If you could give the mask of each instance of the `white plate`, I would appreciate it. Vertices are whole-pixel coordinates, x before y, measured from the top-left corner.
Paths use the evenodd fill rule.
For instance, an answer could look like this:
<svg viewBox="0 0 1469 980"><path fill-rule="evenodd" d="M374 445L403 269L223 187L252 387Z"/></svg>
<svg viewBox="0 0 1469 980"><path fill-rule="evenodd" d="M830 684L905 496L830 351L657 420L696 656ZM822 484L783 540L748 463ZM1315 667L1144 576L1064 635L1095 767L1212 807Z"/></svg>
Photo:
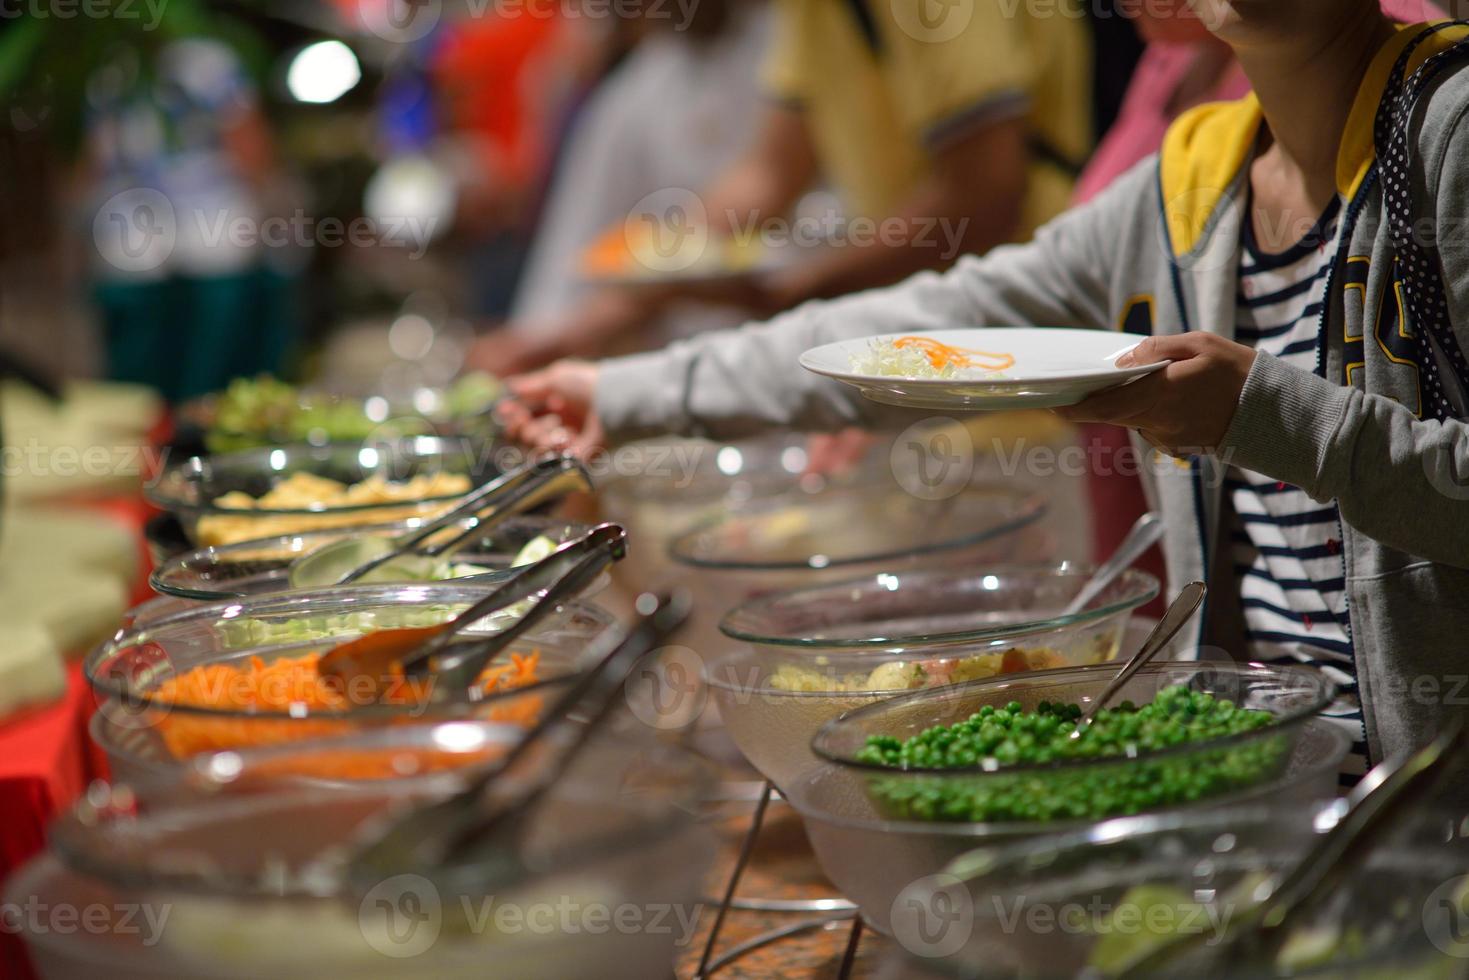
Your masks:
<svg viewBox="0 0 1469 980"><path fill-rule="evenodd" d="M882 335L832 343L806 351L799 360L804 368L858 388L866 398L882 403L914 408L985 410L1058 407L1076 404L1095 392L1125 383L1166 366L1167 361L1129 368L1116 368L1115 359L1136 345L1139 339L1107 331L1058 328L972 328L934 331L923 335L946 345L1013 355L1016 363L998 378L952 379L914 378L866 374L852 370L853 357L864 354L872 341L892 340L907 334Z"/></svg>

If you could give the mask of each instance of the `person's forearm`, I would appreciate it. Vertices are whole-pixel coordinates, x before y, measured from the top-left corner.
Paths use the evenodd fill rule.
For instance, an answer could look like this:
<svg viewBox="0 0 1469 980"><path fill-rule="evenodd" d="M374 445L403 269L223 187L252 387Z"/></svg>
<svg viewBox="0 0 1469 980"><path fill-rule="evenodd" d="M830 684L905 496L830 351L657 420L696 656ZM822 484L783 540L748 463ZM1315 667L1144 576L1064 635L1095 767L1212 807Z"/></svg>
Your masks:
<svg viewBox="0 0 1469 980"><path fill-rule="evenodd" d="M649 286L630 288L610 288L597 291L587 297L566 315L551 324L526 328L535 332L537 341L556 357L596 357L615 347L622 338L639 329L659 313L666 301L663 290Z"/></svg>
<svg viewBox="0 0 1469 980"><path fill-rule="evenodd" d="M1317 501L1336 499L1344 522L1370 537L1405 553L1469 569L1469 425L1455 421L1420 421L1405 407L1385 397L1337 385L1259 353L1247 379L1221 451L1228 462L1298 486Z"/></svg>
<svg viewBox="0 0 1469 980"><path fill-rule="evenodd" d="M788 213L805 189L776 168L767 166L761 160L749 160L735 165L705 191L704 202L711 231L717 234L733 234L753 221L765 220Z"/></svg>
<svg viewBox="0 0 1469 980"><path fill-rule="evenodd" d="M754 219L760 221L787 214L816 178L818 167L803 113L800 107L773 102L767 109L755 144L702 191L702 201L711 230L718 234L734 233Z"/></svg>
<svg viewBox="0 0 1469 980"><path fill-rule="evenodd" d="M1041 229L1030 244L995 249L982 258L964 257L944 275L918 274L897 286L802 306L764 324L700 335L658 352L605 362L597 386L597 412L611 440L624 441L658 433L703 433L732 436L776 425L821 431L874 421L875 406L836 383L801 369L798 358L804 350L822 343L890 332L912 332L964 325L1066 325L1105 328L1113 319L1108 285L1118 250L1104 247L1107 236L1115 236L1118 216L1134 214L1155 191L1155 160L1150 157L1096 199Z"/></svg>

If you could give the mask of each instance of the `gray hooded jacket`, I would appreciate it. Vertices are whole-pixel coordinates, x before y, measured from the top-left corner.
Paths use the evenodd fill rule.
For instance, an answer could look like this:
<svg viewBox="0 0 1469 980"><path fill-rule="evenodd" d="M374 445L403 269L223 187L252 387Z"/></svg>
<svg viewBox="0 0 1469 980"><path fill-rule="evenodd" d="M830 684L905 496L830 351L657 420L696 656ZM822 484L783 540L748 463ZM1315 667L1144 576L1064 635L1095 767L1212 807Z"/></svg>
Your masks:
<svg viewBox="0 0 1469 980"><path fill-rule="evenodd" d="M1219 454L1147 467L1144 482L1168 524L1165 552L1172 586L1209 575L1220 552L1225 462L1301 487L1315 500L1339 502L1350 625L1372 758L1424 741L1448 713L1469 706L1469 423L1431 420L1422 410L1428 377L1402 313L1373 142L1373 120L1393 66L1416 32L1408 27L1386 46L1364 80L1340 151L1338 187L1346 203L1342 244L1332 271L1316 374L1258 353ZM892 413L797 365L808 347L866 335L968 326L1077 326L1159 334L1200 330L1233 337L1241 225L1246 216L1248 167L1262 119L1258 102L1249 99L1198 108L1175 123L1160 154L1134 168L1094 201L1044 226L1031 243L963 259L946 274L922 273L897 286L806 305L763 324L695 338L661 351L608 361L599 378L595 408L617 441L665 432L732 438L777 425L817 431L890 421ZM1469 72L1447 73L1418 108L1410 172L1421 228L1434 229L1457 343L1469 350L1469 167ZM1243 655L1232 583L1214 590L1193 640ZM1463 420L1468 380L1455 375L1441 355L1436 370ZM1414 63L1466 36L1454 28L1421 45Z"/></svg>

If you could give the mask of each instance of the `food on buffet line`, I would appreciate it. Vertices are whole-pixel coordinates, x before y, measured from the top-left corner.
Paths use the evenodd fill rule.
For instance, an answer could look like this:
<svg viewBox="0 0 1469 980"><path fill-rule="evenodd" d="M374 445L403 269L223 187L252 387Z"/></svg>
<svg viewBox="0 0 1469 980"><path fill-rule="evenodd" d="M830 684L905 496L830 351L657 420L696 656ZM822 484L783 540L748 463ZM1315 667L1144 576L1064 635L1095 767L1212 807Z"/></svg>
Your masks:
<svg viewBox="0 0 1469 980"><path fill-rule="evenodd" d="M918 774L900 779L872 777L868 788L878 802L905 819L986 822L1097 819L1200 800L1267 779L1289 748L1281 738L1205 751L1180 759L1147 759L1147 753L1253 732L1272 723L1269 712L1240 708L1229 700L1175 686L1160 690L1153 701L1139 708L1129 702L1100 712L1079 738L1070 738L1083 711L1078 705L1042 702L1034 712L1025 712L1017 701L997 709L989 704L963 722L932 727L904 741L891 736L870 736L856 760L867 765L900 770L985 770L969 779L960 774L927 778ZM1051 764L1115 760L1125 765L1047 769ZM1030 767L1010 775L1004 770L1010 766Z"/></svg>
<svg viewBox="0 0 1469 980"><path fill-rule="evenodd" d="M19 709L55 700L65 692L65 656L78 654L114 631L128 604L128 588L138 569L137 545L123 526L103 516L39 506L12 506L0 516L0 702L0 719Z"/></svg>
<svg viewBox="0 0 1469 980"><path fill-rule="evenodd" d="M868 673L851 673L838 676L812 668L790 664L781 665L770 677L768 684L773 689L792 692L839 692L848 693L905 691L982 679L999 675L1063 667L1073 665L1061 652L1049 648L1011 648L1000 653L979 655L960 659L946 659L884 663ZM1098 658L1098 662L1109 658L1109 654Z"/></svg>
<svg viewBox="0 0 1469 980"><path fill-rule="evenodd" d="M756 239L707 234L687 234L678 237L674 251L669 253L657 229L647 226L635 226L619 223L605 232L582 253L581 272L592 278L652 278L664 275L686 275L738 274L754 271L765 253L762 243Z"/></svg>
<svg viewBox="0 0 1469 980"><path fill-rule="evenodd" d="M206 445L211 452L226 452L292 442L354 442L385 431L385 418L370 418L365 403L321 393L307 393L268 374L252 378L237 379L214 399L213 416L206 433ZM421 417L436 421L452 422L485 412L501 394L502 384L492 376L478 371L464 376L438 395L438 405ZM404 412L393 410L394 421L402 421ZM419 417L417 410L408 410L410 416Z"/></svg>
<svg viewBox="0 0 1469 980"><path fill-rule="evenodd" d="M197 535L203 545L224 545L257 538L285 535L310 530L363 524L365 515L354 511L331 513L335 509L402 503L406 506L373 511L369 519L375 524L415 516L432 516L449 510L453 503L426 508L419 505L419 501L465 494L471 489L471 480L464 474L441 472L420 475L405 481L389 481L378 473L351 485L314 474L297 471L257 498L239 490L220 495L212 502L214 506L243 512L236 514L209 514L199 517ZM270 513L281 510L320 510L320 515ZM247 511L262 511L257 516Z"/></svg>
<svg viewBox="0 0 1469 980"><path fill-rule="evenodd" d="M183 759L201 752L261 746L348 732L346 726L330 718L361 706L338 679L323 677L317 669L322 653L313 652L297 657L281 657L269 663L254 655L243 668L228 664L205 664L166 680L149 696L152 703L239 713L300 714L306 717L277 721L255 718L205 715L162 709L156 724L172 756ZM539 650L526 654L511 652L509 663L491 663L477 679L485 694L515 691L538 682ZM389 753L375 758L365 753L354 757L339 757L340 767L330 767L334 777L362 779L398 775ZM424 702L431 691L432 679L398 675L379 703L410 710ZM543 706L541 698L531 695L489 708L483 719L529 726L536 721Z"/></svg>
<svg viewBox="0 0 1469 980"><path fill-rule="evenodd" d="M929 379L985 380L1006 378L1005 371L1016 364L1014 356L1007 353L994 353L952 346L924 336L907 336L894 339L873 340L863 352L852 357L851 370L869 375Z"/></svg>
<svg viewBox="0 0 1469 980"><path fill-rule="evenodd" d="M0 719L25 706L43 703L59 697L66 689L66 672L61 651L48 631L36 622L0 623Z"/></svg>
<svg viewBox="0 0 1469 980"><path fill-rule="evenodd" d="M87 495L132 492L147 473L149 431L163 415L163 404L155 392L145 386L111 382L75 381L64 384L61 401L55 401L21 381L0 382L0 442L21 459L50 463L8 466L3 485L7 501L47 501Z"/></svg>
<svg viewBox="0 0 1469 980"><path fill-rule="evenodd" d="M356 580L360 584L442 581L490 573L495 570L484 566L455 561L451 558L410 553L394 557ZM325 587L337 584L345 574L361 564L386 554L392 547L392 539L381 537L357 538L360 550L344 555L340 565L319 563L310 564L306 573L298 575L295 568L291 568L290 583L293 588ZM509 567L515 568L536 562L556 551L557 542L548 536L540 535L525 544L510 562ZM291 552L281 556L251 549L247 553L237 556L243 560L259 560L280 557L296 557Z"/></svg>

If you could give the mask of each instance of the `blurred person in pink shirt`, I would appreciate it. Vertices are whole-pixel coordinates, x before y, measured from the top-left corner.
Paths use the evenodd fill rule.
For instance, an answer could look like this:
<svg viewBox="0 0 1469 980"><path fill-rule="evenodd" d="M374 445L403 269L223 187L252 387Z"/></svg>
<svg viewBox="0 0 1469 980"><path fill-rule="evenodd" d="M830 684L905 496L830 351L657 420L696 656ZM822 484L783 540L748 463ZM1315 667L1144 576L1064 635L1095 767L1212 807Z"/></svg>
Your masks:
<svg viewBox="0 0 1469 980"><path fill-rule="evenodd" d="M1115 123L1107 132L1077 183L1075 202L1080 204L1099 194L1116 178L1161 147L1166 129L1181 113L1206 102L1237 100L1247 94L1251 86L1228 46L1207 30L1186 0L1143 0L1118 6L1133 18L1147 46L1136 68ZM1093 465L1088 488L1093 514L1093 553L1099 562L1116 551L1128 529L1147 507L1135 460L1126 459L1133 451L1124 428L1096 424L1082 426L1082 439ZM1401 23L1415 23L1444 18L1443 8L1426 0L1382 0L1383 11ZM1164 576L1161 555L1155 547L1138 564L1155 575Z"/></svg>

